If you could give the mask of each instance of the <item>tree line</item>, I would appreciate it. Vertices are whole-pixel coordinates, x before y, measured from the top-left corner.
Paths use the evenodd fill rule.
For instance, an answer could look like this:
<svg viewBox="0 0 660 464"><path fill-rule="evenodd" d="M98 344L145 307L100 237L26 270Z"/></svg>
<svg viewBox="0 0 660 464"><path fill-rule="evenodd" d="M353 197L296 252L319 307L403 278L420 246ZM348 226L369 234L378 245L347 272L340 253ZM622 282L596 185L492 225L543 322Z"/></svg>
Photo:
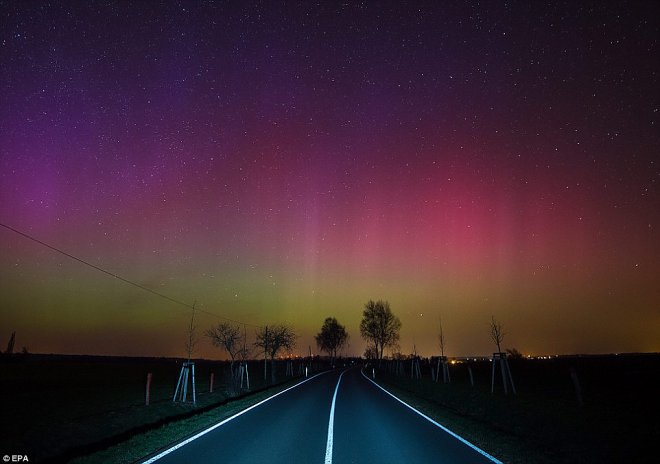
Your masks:
<svg viewBox="0 0 660 464"><path fill-rule="evenodd" d="M274 380L275 359L282 352L291 352L295 347L298 336L290 326L283 324L268 325L258 329L255 334L255 340L250 347L247 343L247 331L239 325L223 322L205 332L213 345L222 349L229 355L231 371L234 372L234 366L237 361L245 362L251 355L262 353L264 361L264 379L267 375L267 360L271 361L271 374ZM381 300L369 300L364 306L359 329L360 335L368 344L363 357L381 362L385 349L397 349L400 338L401 322L392 311L388 302ZM326 317L319 332L314 336L319 351L327 353L333 364L341 350L347 347L350 338L345 326L334 317ZM490 337L501 354L501 344L505 334L500 324L492 316L490 326ZM441 319L439 319L439 347L444 358L445 340Z"/></svg>
<svg viewBox="0 0 660 464"><path fill-rule="evenodd" d="M255 334L255 340L250 347L247 343L247 335L245 327L242 331L240 325L227 322L223 322L207 330L205 334L214 346L220 348L228 354L232 372L237 361L245 361L252 355L257 353L251 348L256 348L264 355L264 359L270 359L272 364L282 351L291 352L295 347L298 336L290 326L283 324L269 325L259 328ZM359 333L369 344L367 351L368 357L381 359L385 348L397 346L401 323L391 310L388 302L379 300L375 302L371 300L365 304ZM349 335L344 325L340 324L335 317L327 317L324 321L319 333L314 336L319 351L327 353L333 363L339 352L348 345ZM191 343L187 343L188 351Z"/></svg>

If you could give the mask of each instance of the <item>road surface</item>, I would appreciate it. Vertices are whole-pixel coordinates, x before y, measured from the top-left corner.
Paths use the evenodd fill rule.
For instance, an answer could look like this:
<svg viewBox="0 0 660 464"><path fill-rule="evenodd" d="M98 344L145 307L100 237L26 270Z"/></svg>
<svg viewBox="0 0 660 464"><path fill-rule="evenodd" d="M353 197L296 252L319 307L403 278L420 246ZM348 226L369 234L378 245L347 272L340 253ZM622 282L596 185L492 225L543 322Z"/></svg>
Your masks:
<svg viewBox="0 0 660 464"><path fill-rule="evenodd" d="M145 464L205 463L226 462L234 464L263 462L269 464L288 463L454 463L485 464L499 461L414 411L369 380L357 366L346 370L336 370L318 375L265 401L250 409L144 461Z"/></svg>

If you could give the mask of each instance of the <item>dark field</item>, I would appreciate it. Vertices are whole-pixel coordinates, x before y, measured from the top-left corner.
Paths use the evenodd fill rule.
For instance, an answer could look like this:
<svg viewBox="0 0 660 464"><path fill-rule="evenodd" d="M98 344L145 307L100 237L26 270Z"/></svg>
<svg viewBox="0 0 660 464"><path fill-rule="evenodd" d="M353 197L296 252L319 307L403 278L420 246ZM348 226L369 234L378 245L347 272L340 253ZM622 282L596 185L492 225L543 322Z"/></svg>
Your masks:
<svg viewBox="0 0 660 464"><path fill-rule="evenodd" d="M402 398L459 434L507 463L632 463L657 462L652 449L660 440L660 355L621 355L593 357L567 357L544 360L510 360L518 395L504 395L498 371L495 394L490 393L491 365L485 361L459 363L450 366L451 384L431 382L430 364L421 362L422 379L410 379L410 361L404 362L404 375L394 375L385 363L375 378ZM180 423L191 434L201 421L179 421L229 401L238 408L246 407L236 400L241 393L230 387L228 362L196 361L197 407L171 402L182 360L170 359L15 355L0 357L0 399L2 418L0 433L0 454L27 454L31 462L63 462L107 447L167 423ZM270 383L263 380L263 362L250 363L251 392L266 389ZM134 459L114 459L121 451L108 450L93 462L108 462L107 455L114 462L130 462ZM150 407L143 404L147 372L153 373ZM168 444L172 436L165 434L150 445L152 450ZM277 383L286 382L285 362L277 364ZM570 369L576 373L580 384L583 404L579 403ZM215 372L214 393L208 393L210 372ZM476 386L470 386L467 366L472 368ZM294 373L298 374L298 363L294 363Z"/></svg>
<svg viewBox="0 0 660 464"><path fill-rule="evenodd" d="M0 455L27 455L31 462L65 462L74 457L111 445L142 431L159 426L169 421L190 416L244 395L267 388L271 383L269 362L268 383L263 379L263 362L254 361L249 364L251 392L235 390L229 380L229 362L196 361L197 407L190 404L190 391L187 404L171 403L183 360L169 359L29 355L0 356L0 404L2 419L0 427ZM275 383L287 381L285 362L277 362ZM151 401L149 406L145 406L146 377L148 372L152 372ZM209 394L210 372L215 373L214 392ZM295 362L294 374L298 374L299 362Z"/></svg>
<svg viewBox="0 0 660 464"><path fill-rule="evenodd" d="M657 446L660 440L660 355L615 355L584 357L562 357L544 360L510 359L510 365L518 395L504 394L498 371L496 375L495 393L491 394L491 365L486 361L450 365L451 384L431 382L430 364L422 364L422 379L411 380L410 360L404 363L405 375L396 375L386 366L377 373L377 380L426 413L505 462L524 463L658 463ZM583 404L579 403L570 369L576 373L581 389ZM468 366L472 368L476 386L470 386Z"/></svg>

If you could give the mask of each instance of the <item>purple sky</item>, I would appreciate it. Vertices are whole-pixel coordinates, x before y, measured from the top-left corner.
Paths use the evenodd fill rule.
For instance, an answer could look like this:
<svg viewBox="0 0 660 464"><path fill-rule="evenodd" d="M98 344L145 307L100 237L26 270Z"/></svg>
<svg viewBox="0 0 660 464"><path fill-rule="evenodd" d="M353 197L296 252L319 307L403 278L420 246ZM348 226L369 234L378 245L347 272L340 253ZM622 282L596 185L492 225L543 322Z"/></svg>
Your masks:
<svg viewBox="0 0 660 464"><path fill-rule="evenodd" d="M493 350L487 331L492 314L506 327L505 345L529 353L660 351L660 163L658 38L660 11L657 3L568 2L549 5L518 3L401 5L397 2L350 5L298 3L118 2L6 2L0 2L0 222L172 298L247 324L289 323L300 335L298 352L305 353L326 316L336 316L352 335L348 355L365 351L358 329L363 304L370 299L387 299L403 323L400 351L435 354L440 314L450 355L487 354ZM38 352L146 355L182 355L189 310L117 281L0 227L0 307L4 337L17 330L17 344ZM200 333L221 319L200 314ZM203 339L200 356L222 356Z"/></svg>

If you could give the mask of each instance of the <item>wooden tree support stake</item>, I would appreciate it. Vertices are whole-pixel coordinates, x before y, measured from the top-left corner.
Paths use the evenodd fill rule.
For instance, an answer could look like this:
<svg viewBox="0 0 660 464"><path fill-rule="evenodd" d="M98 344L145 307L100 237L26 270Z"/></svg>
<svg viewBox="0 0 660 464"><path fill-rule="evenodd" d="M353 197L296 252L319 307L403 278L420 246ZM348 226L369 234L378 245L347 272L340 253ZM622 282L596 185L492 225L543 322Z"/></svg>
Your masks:
<svg viewBox="0 0 660 464"><path fill-rule="evenodd" d="M421 371L420 367L419 358L415 356L412 360L411 367L411 378L417 378L417 379L421 378Z"/></svg>
<svg viewBox="0 0 660 464"><path fill-rule="evenodd" d="M242 390L244 387L245 383L245 387L248 391L250 389L249 376L247 364L247 362L242 362L239 367L240 387Z"/></svg>
<svg viewBox="0 0 660 464"><path fill-rule="evenodd" d="M192 397L193 405L196 405L195 371L194 362L188 361L183 363L182 367L173 398L173 402L180 401L184 403L187 401L188 385L188 381L191 380L192 388Z"/></svg>
<svg viewBox="0 0 660 464"><path fill-rule="evenodd" d="M499 362L500 367L504 391L508 395L508 388L510 385L513 394L517 394L507 359L507 354L504 352L499 352L497 353L493 353L492 364L491 387L491 393L494 393L495 378L496 372L496 366Z"/></svg>
<svg viewBox="0 0 660 464"><path fill-rule="evenodd" d="M440 381L439 380L440 373L442 370L443 379L443 383L449 383L451 380L448 365L447 356L438 356L437 367L435 370L435 377L432 379L436 382Z"/></svg>
<svg viewBox="0 0 660 464"><path fill-rule="evenodd" d="M584 405L583 400L581 388L578 376L576 371L574 367L570 367L570 375L573 383L578 404L581 408Z"/></svg>

